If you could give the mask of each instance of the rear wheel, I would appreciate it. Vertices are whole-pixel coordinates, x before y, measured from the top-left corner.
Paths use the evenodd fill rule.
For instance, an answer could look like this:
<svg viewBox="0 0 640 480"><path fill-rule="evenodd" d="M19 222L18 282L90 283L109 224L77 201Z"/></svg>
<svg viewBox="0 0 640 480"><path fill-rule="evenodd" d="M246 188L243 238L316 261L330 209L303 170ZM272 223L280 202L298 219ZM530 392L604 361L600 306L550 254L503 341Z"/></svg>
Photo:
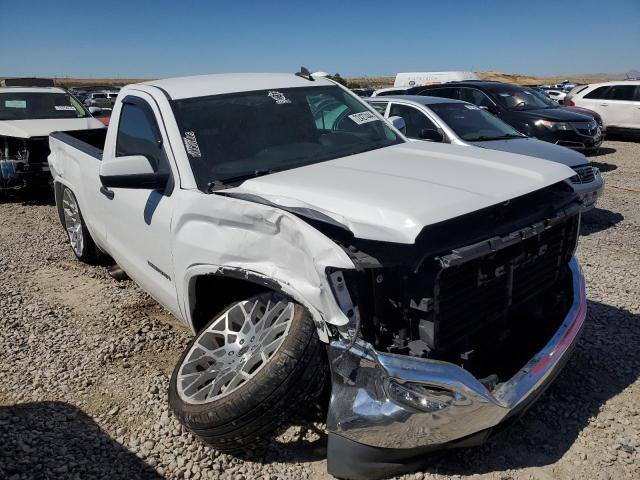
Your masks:
<svg viewBox="0 0 640 480"><path fill-rule="evenodd" d="M85 263L92 264L98 264L98 250L86 226L76 199L72 191L68 188L64 186L61 198L61 203L63 226L68 236L71 248L78 259Z"/></svg>
<svg viewBox="0 0 640 480"><path fill-rule="evenodd" d="M213 318L188 346L175 367L169 387L169 402L174 412L184 425L205 442L227 453L254 451L265 445L285 422L302 409L308 410L321 392L327 376L327 367L324 346L318 339L314 325L307 310L286 296L273 292L266 292L232 304Z"/></svg>

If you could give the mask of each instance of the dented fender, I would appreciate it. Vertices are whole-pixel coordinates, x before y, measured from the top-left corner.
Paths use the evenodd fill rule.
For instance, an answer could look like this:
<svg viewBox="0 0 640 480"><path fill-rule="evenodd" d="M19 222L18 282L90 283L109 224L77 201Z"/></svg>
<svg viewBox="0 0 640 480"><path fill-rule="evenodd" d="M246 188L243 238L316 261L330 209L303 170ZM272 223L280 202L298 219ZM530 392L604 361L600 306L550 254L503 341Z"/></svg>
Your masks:
<svg viewBox="0 0 640 480"><path fill-rule="evenodd" d="M234 198L190 191L184 193L184 200L177 205L172 226L173 240L174 264L178 297L185 322L194 331L192 314L195 306L195 278L204 275L217 275L243 279L279 290L290 296L309 310L316 324L321 340L328 342L327 324L341 326L348 323L348 319L340 309L334 297L325 272L328 267L355 269L353 262L340 246L315 228L293 214L275 207Z"/></svg>

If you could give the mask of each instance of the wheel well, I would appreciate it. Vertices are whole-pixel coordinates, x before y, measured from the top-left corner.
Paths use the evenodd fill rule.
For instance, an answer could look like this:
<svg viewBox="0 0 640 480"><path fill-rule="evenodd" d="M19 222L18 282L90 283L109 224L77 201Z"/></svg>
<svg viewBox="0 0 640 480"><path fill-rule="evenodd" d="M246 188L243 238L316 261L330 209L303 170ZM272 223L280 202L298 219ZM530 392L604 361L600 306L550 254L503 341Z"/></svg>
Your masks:
<svg viewBox="0 0 640 480"><path fill-rule="evenodd" d="M193 288L194 296L194 305L192 309L192 325L195 332L199 332L214 316L230 304L263 292L278 290L264 283L223 275L203 275L196 278Z"/></svg>

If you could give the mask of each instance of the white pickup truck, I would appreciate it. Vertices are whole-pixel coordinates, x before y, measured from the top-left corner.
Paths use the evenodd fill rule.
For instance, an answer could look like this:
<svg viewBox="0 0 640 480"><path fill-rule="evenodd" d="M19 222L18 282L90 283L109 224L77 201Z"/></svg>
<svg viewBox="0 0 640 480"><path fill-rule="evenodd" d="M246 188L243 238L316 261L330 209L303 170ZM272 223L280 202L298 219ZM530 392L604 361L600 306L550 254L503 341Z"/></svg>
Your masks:
<svg viewBox="0 0 640 480"><path fill-rule="evenodd" d="M195 337L177 363L170 382L169 401L179 420L204 441L230 454L254 449L267 442L288 417L312 403L330 377L332 390L328 412L328 470L342 478L378 478L416 467L428 450L480 444L495 428L519 416L564 366L584 323L586 304L583 278L573 254L578 236L581 204L565 179L575 174L564 165L498 151L409 141L354 95L329 80L302 74L241 74L177 78L126 86L119 94L108 130L51 134L49 165L54 176L57 207L75 255L82 261L95 262L99 255L110 255L129 276L191 329Z"/></svg>

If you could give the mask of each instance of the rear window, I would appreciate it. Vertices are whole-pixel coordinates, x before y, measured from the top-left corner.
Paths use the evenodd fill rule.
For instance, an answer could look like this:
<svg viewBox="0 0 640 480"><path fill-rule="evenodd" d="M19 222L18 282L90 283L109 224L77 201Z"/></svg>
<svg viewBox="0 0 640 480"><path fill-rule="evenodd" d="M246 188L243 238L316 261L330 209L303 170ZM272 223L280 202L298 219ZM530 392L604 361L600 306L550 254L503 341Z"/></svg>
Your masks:
<svg viewBox="0 0 640 480"><path fill-rule="evenodd" d="M588 93L583 97L586 99L601 99L606 97L604 96L606 92L609 88L608 86L601 86L603 87L599 87L592 91Z"/></svg>

